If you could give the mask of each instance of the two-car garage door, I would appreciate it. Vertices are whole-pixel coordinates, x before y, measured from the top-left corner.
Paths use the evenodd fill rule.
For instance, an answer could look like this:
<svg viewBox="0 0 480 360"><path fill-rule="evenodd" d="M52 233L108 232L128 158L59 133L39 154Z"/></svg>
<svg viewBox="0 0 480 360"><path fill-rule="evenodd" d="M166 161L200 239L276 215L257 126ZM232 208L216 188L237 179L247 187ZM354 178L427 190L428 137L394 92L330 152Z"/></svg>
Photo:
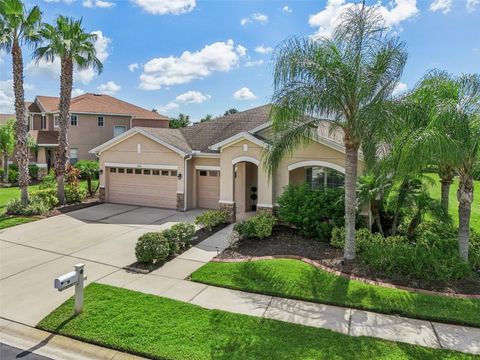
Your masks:
<svg viewBox="0 0 480 360"><path fill-rule="evenodd" d="M114 167L108 167L107 171L108 182L107 186L108 196L108 201L114 203L120 203L147 206L169 208L176 208L177 170L145 169Z"/></svg>

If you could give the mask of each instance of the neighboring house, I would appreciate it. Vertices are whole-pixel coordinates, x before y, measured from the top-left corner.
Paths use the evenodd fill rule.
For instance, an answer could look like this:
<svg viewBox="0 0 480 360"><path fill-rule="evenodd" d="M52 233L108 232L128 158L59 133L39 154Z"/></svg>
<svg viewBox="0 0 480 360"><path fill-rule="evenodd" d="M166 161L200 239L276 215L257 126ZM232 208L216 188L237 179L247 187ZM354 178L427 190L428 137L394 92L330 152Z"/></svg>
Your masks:
<svg viewBox="0 0 480 360"><path fill-rule="evenodd" d="M0 114L0 125L6 125L9 119L15 119L15 115L13 114Z"/></svg>
<svg viewBox="0 0 480 360"><path fill-rule="evenodd" d="M329 135L328 122L319 127L318 136L306 147L300 148L284 159L275 173L270 178L262 163L262 156L270 135L270 105L266 105L181 129L157 129L140 127L134 128L90 151L100 157L100 199L107 202L171 208L181 211L194 208L222 208L230 211L234 220L235 214L253 210L262 211L272 211L285 186L290 183L297 184L308 182L312 187L325 186L344 186L344 152L343 139L339 134ZM363 168L363 160L359 160L359 174Z"/></svg>
<svg viewBox="0 0 480 360"><path fill-rule="evenodd" d="M119 135L136 126L162 128L169 126L169 121L167 117L107 95L87 93L71 99L69 132L68 133L70 162L73 164L82 159L95 159L94 155L89 153L89 150ZM41 169L45 169L44 174L54 163L55 150L58 145L58 112L59 97L36 96L35 101L26 103L28 114L28 120L30 132L37 145L37 149L32 156L32 163L36 163Z"/></svg>

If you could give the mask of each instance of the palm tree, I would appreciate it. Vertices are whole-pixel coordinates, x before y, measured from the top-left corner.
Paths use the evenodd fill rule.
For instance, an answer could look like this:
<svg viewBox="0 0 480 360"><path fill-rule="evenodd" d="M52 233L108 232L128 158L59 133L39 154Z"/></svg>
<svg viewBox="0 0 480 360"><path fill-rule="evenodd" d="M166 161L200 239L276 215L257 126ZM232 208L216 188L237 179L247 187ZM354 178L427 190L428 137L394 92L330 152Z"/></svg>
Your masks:
<svg viewBox="0 0 480 360"><path fill-rule="evenodd" d="M42 58L48 61L53 61L58 57L61 63L60 93L59 112L59 135L58 146L56 154L55 169L57 180L57 194L60 205L65 203L64 180L65 171L68 160L68 133L70 105L73 82L73 71L74 67L81 69L92 67L101 73L103 65L96 55L96 50L94 44L97 36L86 32L82 26L82 20L77 20L63 16L57 16L55 27L46 23L40 32L46 42L46 46L38 47L35 51L34 56L39 62Z"/></svg>
<svg viewBox="0 0 480 360"><path fill-rule="evenodd" d="M0 151L2 152L3 160L2 158L4 174L3 175L3 179L4 183L8 183L8 172L9 168L8 164L9 158L12 153L14 149L15 143L15 138L14 129L15 119L10 119L12 120L8 120L7 124L0 126Z"/></svg>
<svg viewBox="0 0 480 360"><path fill-rule="evenodd" d="M22 45L36 45L40 39L38 32L41 25L41 12L38 6L34 7L28 12L21 0L0 0L0 49L11 52L12 58L13 81L15 100L15 109L16 121L15 125L16 141L16 159L19 170L19 185L21 192L21 203L28 203L28 192L27 188L29 183L28 165L29 161L29 153L27 145L28 128L24 95L23 74L23 64Z"/></svg>
<svg viewBox="0 0 480 360"><path fill-rule="evenodd" d="M283 157L299 146L307 143L316 136L319 119L331 120L332 130L341 129L344 135L345 155L345 216L346 238L344 253L344 260L352 260L356 256L354 235L355 229L357 166L359 149L371 136L371 123L379 119L382 101L390 97L402 73L407 57L404 43L388 35L384 22L376 7L367 7L363 4L351 7L343 13L339 24L336 28L332 39L322 38L317 41L310 39L290 38L278 47L275 54L274 87L272 118L274 137L272 145L266 155L266 164L270 172L274 171Z"/></svg>
<svg viewBox="0 0 480 360"><path fill-rule="evenodd" d="M454 84L454 90L451 95L440 100L437 104L428 126L410 139L405 145L405 149L402 159L401 168L409 168L414 156L418 164L427 164L439 158L444 159L459 177L459 186L457 192L459 221L458 240L460 257L467 262L468 259L471 207L473 200L475 166L480 154L480 74L470 74L456 78L452 77Z"/></svg>

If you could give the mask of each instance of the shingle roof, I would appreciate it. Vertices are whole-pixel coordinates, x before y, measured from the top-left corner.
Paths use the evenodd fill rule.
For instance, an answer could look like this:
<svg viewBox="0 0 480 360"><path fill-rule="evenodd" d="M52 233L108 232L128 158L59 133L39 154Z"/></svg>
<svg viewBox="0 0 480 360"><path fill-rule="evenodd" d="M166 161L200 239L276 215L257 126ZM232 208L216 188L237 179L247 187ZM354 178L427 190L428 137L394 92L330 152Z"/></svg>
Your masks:
<svg viewBox="0 0 480 360"><path fill-rule="evenodd" d="M13 114L0 114L0 125L5 125L9 119L15 119L15 115Z"/></svg>
<svg viewBox="0 0 480 360"><path fill-rule="evenodd" d="M25 102L27 109L30 113L39 113L43 112L41 110L35 102Z"/></svg>
<svg viewBox="0 0 480 360"><path fill-rule="evenodd" d="M58 145L58 131L38 130L31 130L30 133L35 142L40 145Z"/></svg>
<svg viewBox="0 0 480 360"><path fill-rule="evenodd" d="M110 114L129 115L133 116L138 119L168 120L168 117L149 110L145 109L108 95L103 95L97 94L88 93L72 98L70 108L72 112L106 113ZM47 112L53 112L58 110L59 97L37 96L37 99Z"/></svg>
<svg viewBox="0 0 480 360"><path fill-rule="evenodd" d="M198 150L204 152L212 152L209 148L212 145L222 141L241 132L249 131L269 121L269 117L271 105L264 105L255 108L218 118L206 122L200 123L184 128L180 129L184 137L188 142L190 146L193 150Z"/></svg>
<svg viewBox="0 0 480 360"><path fill-rule="evenodd" d="M158 139L167 143L184 152L189 152L193 150L190 145L183 135L180 129L160 128L148 128L138 127L138 129L142 130L148 133Z"/></svg>

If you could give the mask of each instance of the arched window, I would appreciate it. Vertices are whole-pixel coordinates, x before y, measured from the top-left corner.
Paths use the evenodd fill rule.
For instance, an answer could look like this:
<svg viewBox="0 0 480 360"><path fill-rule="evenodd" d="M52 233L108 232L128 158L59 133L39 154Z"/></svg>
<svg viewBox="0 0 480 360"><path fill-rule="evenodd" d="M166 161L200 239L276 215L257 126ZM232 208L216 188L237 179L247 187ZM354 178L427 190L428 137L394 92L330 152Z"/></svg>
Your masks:
<svg viewBox="0 0 480 360"><path fill-rule="evenodd" d="M344 174L336 170L326 167L309 167L305 169L306 178L306 182L312 189L316 189L324 187L333 188L338 188L344 186Z"/></svg>

